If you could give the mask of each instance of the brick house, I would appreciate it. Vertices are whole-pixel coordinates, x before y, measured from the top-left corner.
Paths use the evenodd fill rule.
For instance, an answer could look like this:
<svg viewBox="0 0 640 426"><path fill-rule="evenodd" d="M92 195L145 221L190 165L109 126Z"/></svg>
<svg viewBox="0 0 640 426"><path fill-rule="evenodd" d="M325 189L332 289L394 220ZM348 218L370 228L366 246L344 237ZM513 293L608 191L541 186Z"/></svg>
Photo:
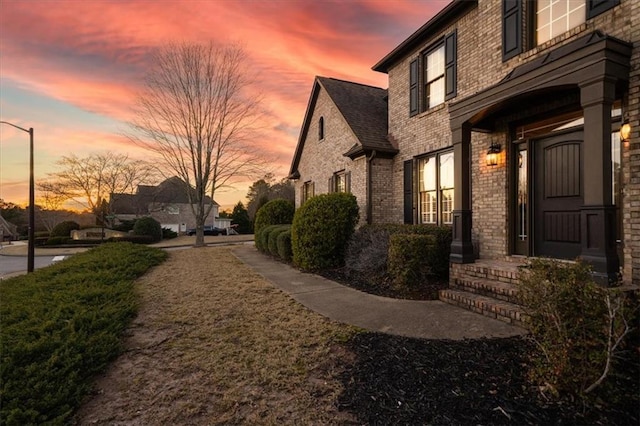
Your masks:
<svg viewBox="0 0 640 426"><path fill-rule="evenodd" d="M606 283L622 275L624 283L640 283L640 50L640 2L633 0L536 1L502 0L455 0L373 66L374 70L388 74L388 136L398 151L391 159L391 177L385 191L383 210L373 221L401 223L434 223L452 226L454 239L451 252L452 284L463 275L481 276L479 271L492 272L483 278L516 281L515 265L530 255L572 260L579 257L592 264L597 280ZM630 136L621 137L621 127L630 128Z"/></svg>
<svg viewBox="0 0 640 426"><path fill-rule="evenodd" d="M196 227L195 220L189 203L186 183L178 177L173 177L167 179L156 186L148 185L139 185L135 194L111 194L110 211L120 220L131 220L139 217L150 216L157 220L163 228L168 228L179 233L183 233L188 229ZM211 225L223 228L227 228L230 224L230 220L218 219L218 213L219 205L209 197L205 197L205 206L212 204L212 209L205 225Z"/></svg>
<svg viewBox="0 0 640 426"><path fill-rule="evenodd" d="M356 196L359 206L361 223L382 222L391 207L391 187L383 184L391 179L392 157L398 152L387 139L387 90L332 78L316 77L314 83L288 178L293 179L296 194L295 203L297 208L310 196L332 192L350 192Z"/></svg>

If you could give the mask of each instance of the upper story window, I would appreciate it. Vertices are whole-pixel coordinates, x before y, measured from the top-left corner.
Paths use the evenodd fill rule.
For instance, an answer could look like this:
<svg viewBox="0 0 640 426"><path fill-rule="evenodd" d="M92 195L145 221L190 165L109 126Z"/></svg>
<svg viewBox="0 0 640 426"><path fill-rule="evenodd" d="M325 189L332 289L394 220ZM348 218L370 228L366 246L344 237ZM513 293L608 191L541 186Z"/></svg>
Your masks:
<svg viewBox="0 0 640 426"><path fill-rule="evenodd" d="M454 31L433 45L417 58L410 63L409 70L409 99L410 115L414 115L427 110L441 104L445 101L456 96L457 92L457 32Z"/></svg>
<svg viewBox="0 0 640 426"><path fill-rule="evenodd" d="M445 72L444 59L445 53L444 44L441 44L435 49L423 55L424 72L423 70L424 80L424 101L425 109L429 109L444 102L445 94Z"/></svg>
<svg viewBox="0 0 640 426"><path fill-rule="evenodd" d="M586 18L586 5L585 0L539 0L536 4L535 22L536 40L536 44L539 45L571 29L576 27L585 22Z"/></svg>
<svg viewBox="0 0 640 426"><path fill-rule="evenodd" d="M518 55L524 51L546 42L580 25L590 19L620 4L620 0L533 0L529 1L519 0L502 0L502 40L503 60L507 60Z"/></svg>
<svg viewBox="0 0 640 426"><path fill-rule="evenodd" d="M320 117L318 125L318 136L319 140L323 140L324 138L324 117Z"/></svg>

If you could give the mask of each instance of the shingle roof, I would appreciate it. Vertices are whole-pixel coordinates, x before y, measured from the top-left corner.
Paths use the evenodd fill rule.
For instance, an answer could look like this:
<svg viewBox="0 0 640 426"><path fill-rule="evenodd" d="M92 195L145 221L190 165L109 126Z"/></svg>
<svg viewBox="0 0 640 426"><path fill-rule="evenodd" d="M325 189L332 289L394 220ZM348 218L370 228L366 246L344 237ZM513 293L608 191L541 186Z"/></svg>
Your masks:
<svg viewBox="0 0 640 426"><path fill-rule="evenodd" d="M309 121L321 88L325 90L328 95L336 106L357 139L358 143L344 154L352 158L374 150L389 155L395 155L398 151L389 141L387 137L388 129L388 117L387 90L380 88L332 78L322 77L316 77L292 163L289 177L293 179L300 175L297 169L309 126Z"/></svg>
<svg viewBox="0 0 640 426"><path fill-rule="evenodd" d="M396 151L387 139L388 127L388 115L387 90L376 87L325 77L316 78L331 98L362 146L366 150L378 150L388 152Z"/></svg>

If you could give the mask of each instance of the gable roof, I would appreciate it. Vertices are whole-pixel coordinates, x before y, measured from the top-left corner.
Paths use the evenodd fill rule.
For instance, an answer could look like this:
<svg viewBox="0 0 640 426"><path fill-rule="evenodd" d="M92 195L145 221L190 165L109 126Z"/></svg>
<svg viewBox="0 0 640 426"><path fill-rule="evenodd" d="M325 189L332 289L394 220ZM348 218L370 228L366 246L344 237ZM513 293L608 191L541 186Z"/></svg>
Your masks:
<svg viewBox="0 0 640 426"><path fill-rule="evenodd" d="M299 174L297 169L309 128L313 110L314 110L320 90L323 89L331 99L358 141L345 155L353 158L372 151L394 155L398 152L388 140L388 122L387 89L331 78L316 76L305 115L298 142L292 163L289 178L297 178Z"/></svg>
<svg viewBox="0 0 640 426"><path fill-rule="evenodd" d="M376 64L371 68L375 71L387 73L391 66L420 45L427 39L431 37L440 31L454 20L462 16L469 10L477 6L478 0L454 0L405 40Z"/></svg>

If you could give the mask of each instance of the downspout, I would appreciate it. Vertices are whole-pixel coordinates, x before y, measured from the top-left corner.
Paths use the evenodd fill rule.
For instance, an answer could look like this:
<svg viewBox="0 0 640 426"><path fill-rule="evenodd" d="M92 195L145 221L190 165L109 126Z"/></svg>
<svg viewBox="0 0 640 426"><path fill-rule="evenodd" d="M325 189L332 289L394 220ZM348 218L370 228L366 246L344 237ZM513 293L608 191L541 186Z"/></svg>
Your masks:
<svg viewBox="0 0 640 426"><path fill-rule="evenodd" d="M367 185L366 189L367 207L367 214L366 221L368 225L372 224L372 210L373 212L372 203L372 188L373 180L372 176L373 176L371 163L376 156L376 151L373 149L369 157L367 157Z"/></svg>

